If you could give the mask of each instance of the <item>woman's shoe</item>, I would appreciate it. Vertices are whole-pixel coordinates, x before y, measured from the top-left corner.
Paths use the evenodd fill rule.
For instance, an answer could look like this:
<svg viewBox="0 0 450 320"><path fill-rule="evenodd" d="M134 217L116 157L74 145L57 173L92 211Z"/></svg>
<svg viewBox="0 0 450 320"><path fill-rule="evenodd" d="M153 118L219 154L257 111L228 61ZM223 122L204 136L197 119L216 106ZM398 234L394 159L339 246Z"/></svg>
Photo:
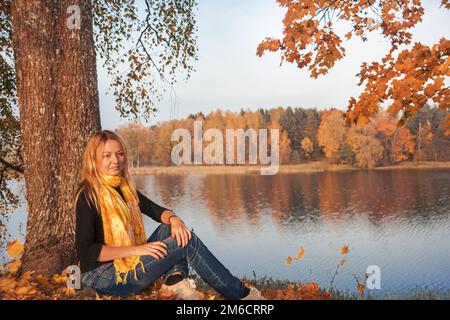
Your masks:
<svg viewBox="0 0 450 320"><path fill-rule="evenodd" d="M257 289L251 285L249 294L240 300L267 300L266 298L262 296L261 292Z"/></svg>
<svg viewBox="0 0 450 320"><path fill-rule="evenodd" d="M186 278L172 285L168 285L164 284L161 286L161 290L165 291L168 290L172 291L177 298L185 300L200 300L201 298L200 294L196 289L195 291L196 286L194 280L192 279Z"/></svg>

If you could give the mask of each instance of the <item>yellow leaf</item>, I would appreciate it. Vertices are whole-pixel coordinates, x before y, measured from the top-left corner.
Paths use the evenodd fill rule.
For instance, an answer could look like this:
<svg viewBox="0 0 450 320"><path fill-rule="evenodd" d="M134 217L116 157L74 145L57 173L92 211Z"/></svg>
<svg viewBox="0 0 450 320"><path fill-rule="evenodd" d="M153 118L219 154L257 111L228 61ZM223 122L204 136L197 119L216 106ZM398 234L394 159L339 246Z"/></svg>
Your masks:
<svg viewBox="0 0 450 320"><path fill-rule="evenodd" d="M68 279L68 276L67 275L59 274L54 274L52 277L52 282L57 284L58 283L66 283Z"/></svg>
<svg viewBox="0 0 450 320"><path fill-rule="evenodd" d="M8 255L13 258L15 258L21 255L23 251L24 247L22 243L21 244L19 240L15 240L9 243L8 242L7 249Z"/></svg>
<svg viewBox="0 0 450 320"><path fill-rule="evenodd" d="M1 277L0 280L0 291L6 292L14 289L16 284L16 282L14 278L6 277Z"/></svg>
<svg viewBox="0 0 450 320"><path fill-rule="evenodd" d="M170 290L160 290L158 293L159 298L162 299L171 299L174 295L174 291Z"/></svg>
<svg viewBox="0 0 450 320"><path fill-rule="evenodd" d="M291 264L293 260L291 256L288 256L285 261L285 264L290 265Z"/></svg>
<svg viewBox="0 0 450 320"><path fill-rule="evenodd" d="M205 300L205 294L201 292L197 292L199 293L199 299L201 300Z"/></svg>
<svg viewBox="0 0 450 320"><path fill-rule="evenodd" d="M346 247L345 244L341 249L341 253L343 254L347 254L349 249L347 245Z"/></svg>
<svg viewBox="0 0 450 320"><path fill-rule="evenodd" d="M39 283L44 285L48 285L48 280L46 276L42 274L39 274L36 278L36 279Z"/></svg>
<svg viewBox="0 0 450 320"><path fill-rule="evenodd" d="M21 285L28 285L30 282L31 278L34 273L34 271L28 271L26 272L21 276L20 281L19 281Z"/></svg>
<svg viewBox="0 0 450 320"><path fill-rule="evenodd" d="M25 295L30 293L30 289L27 287L19 287L15 292L15 294L20 295Z"/></svg>
<svg viewBox="0 0 450 320"><path fill-rule="evenodd" d="M359 115L357 119L357 125L358 127L362 127L366 126L369 121L369 118L363 115Z"/></svg>
<svg viewBox="0 0 450 320"><path fill-rule="evenodd" d="M358 292L362 295L363 293L364 295L365 287L363 284L357 283L357 288Z"/></svg>
<svg viewBox="0 0 450 320"><path fill-rule="evenodd" d="M109 296L105 295L100 297L97 292L96 295L95 300L111 300L111 296Z"/></svg>
<svg viewBox="0 0 450 320"><path fill-rule="evenodd" d="M62 290L65 295L75 295L76 293L75 289L73 288L63 288L63 290Z"/></svg>
<svg viewBox="0 0 450 320"><path fill-rule="evenodd" d="M18 270L21 265L21 261L19 260L14 260L10 262L5 264L9 271L9 272L14 273Z"/></svg>
<svg viewBox="0 0 450 320"><path fill-rule="evenodd" d="M303 246L301 246L301 247L295 258L295 260L299 260L303 258L305 251Z"/></svg>

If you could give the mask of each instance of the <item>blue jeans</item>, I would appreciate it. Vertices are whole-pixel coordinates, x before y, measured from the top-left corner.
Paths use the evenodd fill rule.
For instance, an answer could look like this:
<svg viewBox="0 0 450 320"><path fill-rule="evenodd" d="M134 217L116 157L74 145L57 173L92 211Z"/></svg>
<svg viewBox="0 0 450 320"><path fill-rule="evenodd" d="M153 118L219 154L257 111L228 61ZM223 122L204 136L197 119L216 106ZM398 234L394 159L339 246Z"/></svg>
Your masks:
<svg viewBox="0 0 450 320"><path fill-rule="evenodd" d="M99 294L106 295L116 295L124 297L145 289L160 276L166 276L180 271L185 277L189 274L188 264L192 267L201 278L226 299L240 299L244 294L245 287L239 279L232 275L230 271L222 265L197 236L193 231L192 236L186 248L178 246L176 239L171 238L171 229L170 225L160 224L146 242L163 241L168 245L168 254L163 258L159 260L149 255L141 256L141 260L144 265L145 273L139 263L136 268L137 276L137 280L135 280L133 271L128 273L126 284L116 284L115 268L112 262L107 263L95 269L82 274L82 283L84 287L90 287L95 289Z"/></svg>

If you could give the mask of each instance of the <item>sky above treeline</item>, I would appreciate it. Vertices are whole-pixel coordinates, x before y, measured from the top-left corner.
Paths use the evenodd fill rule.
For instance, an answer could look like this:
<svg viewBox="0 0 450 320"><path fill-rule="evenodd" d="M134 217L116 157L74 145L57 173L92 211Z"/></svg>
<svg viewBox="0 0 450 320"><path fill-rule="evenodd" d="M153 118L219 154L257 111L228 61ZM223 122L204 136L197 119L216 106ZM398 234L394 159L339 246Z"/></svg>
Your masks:
<svg viewBox="0 0 450 320"><path fill-rule="evenodd" d="M328 74L317 79L310 78L307 69L298 69L295 65L285 63L280 67L280 53L267 53L260 58L256 54L257 45L266 37L282 37L283 26L282 21L286 10L278 6L275 0L199 0L197 13L198 33L198 60L194 64L195 70L188 81L184 81L181 75L177 84L163 93L163 98L156 106L158 110L147 124L152 124L178 118L184 118L193 113L202 112L206 114L216 109L229 110L239 112L241 108L255 110L259 108L294 107L325 109L332 107L345 110L350 96L357 97L361 91L356 75L362 62L380 61L389 49L389 43L377 31L373 32L366 43L354 37L350 41L344 40L347 56L338 62ZM413 41L429 45L436 43L441 37L450 38L450 11L440 8L440 0L422 1L425 8L424 20L413 30ZM98 77L102 128L113 129L131 120L120 118L119 114L114 108L114 98L111 93L107 94L109 84L106 71L98 62ZM341 24L337 29L348 30L349 26Z"/></svg>

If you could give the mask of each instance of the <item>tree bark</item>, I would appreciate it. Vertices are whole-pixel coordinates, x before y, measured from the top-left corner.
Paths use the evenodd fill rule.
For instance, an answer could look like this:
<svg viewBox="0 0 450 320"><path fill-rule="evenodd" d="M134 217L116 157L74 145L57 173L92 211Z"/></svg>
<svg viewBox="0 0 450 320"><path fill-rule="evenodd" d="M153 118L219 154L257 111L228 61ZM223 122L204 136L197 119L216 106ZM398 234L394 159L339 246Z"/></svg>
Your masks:
<svg viewBox="0 0 450 320"><path fill-rule="evenodd" d="M25 250L22 260L21 272L29 270L48 275L61 272L65 267L75 262L74 238L75 226L74 197L81 167L82 157L88 138L96 131L100 129L95 49L93 40L92 11L91 1L83 0L13 0L11 9L14 55L17 80L17 90L24 157L26 196L28 211ZM72 14L66 10L70 5L78 5L81 10L81 20L80 29L68 29L67 20Z"/></svg>

